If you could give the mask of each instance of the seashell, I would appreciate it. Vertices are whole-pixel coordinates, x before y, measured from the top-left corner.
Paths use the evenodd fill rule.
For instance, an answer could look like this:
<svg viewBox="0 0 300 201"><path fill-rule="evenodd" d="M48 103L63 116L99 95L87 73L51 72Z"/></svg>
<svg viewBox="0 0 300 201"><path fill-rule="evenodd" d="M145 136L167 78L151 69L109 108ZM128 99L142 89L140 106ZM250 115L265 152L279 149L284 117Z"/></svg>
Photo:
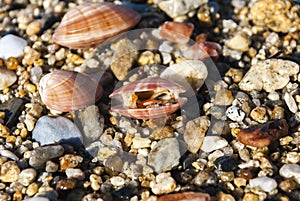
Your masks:
<svg viewBox="0 0 300 201"><path fill-rule="evenodd" d="M82 109L89 105L91 105L101 98L103 91L102 86L97 83L98 82L87 75L73 71L58 70L44 76L40 81L39 93L44 104L51 109L63 112Z"/></svg>
<svg viewBox="0 0 300 201"><path fill-rule="evenodd" d="M163 117L173 113L177 110L184 104L187 102L187 98L179 97L179 94L185 92L185 88L176 83L160 78L147 78L140 80L135 81L124 86L118 89L112 93L109 97L118 99L122 98L124 103L120 104L111 106L111 110L125 116L138 119L153 119Z"/></svg>
<svg viewBox="0 0 300 201"><path fill-rule="evenodd" d="M65 14L60 24L56 30L53 36L53 42L58 44L72 48L88 48L96 46L108 38L116 35L131 28L137 24L141 18L140 14L130 8L117 5L108 2L98 3L86 2L72 9Z"/></svg>

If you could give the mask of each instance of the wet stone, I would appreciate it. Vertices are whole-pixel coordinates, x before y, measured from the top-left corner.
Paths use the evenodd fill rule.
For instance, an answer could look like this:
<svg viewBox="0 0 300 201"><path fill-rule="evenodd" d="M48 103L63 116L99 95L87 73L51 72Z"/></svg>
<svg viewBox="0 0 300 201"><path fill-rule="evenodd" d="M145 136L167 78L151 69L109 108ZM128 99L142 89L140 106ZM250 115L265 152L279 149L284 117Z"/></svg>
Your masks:
<svg viewBox="0 0 300 201"><path fill-rule="evenodd" d="M15 162L9 161L2 164L1 165L0 176L0 180L3 182L14 182L18 180L20 172L20 170L18 166Z"/></svg>
<svg viewBox="0 0 300 201"><path fill-rule="evenodd" d="M187 149L191 152L193 153L197 153L203 143L205 134L210 125L210 121L209 120L206 116L202 116L188 122L187 123L184 132L183 136L185 141L187 145Z"/></svg>
<svg viewBox="0 0 300 201"><path fill-rule="evenodd" d="M60 143L64 143L72 145L76 147L78 147L82 145L82 136L80 131L76 125L73 122L66 118L61 116L54 117L46 116L41 116L43 117L39 118L34 129L32 133L32 138L36 141L43 145L51 144L56 142Z"/></svg>
<svg viewBox="0 0 300 201"><path fill-rule="evenodd" d="M148 158L148 165L153 167L156 172L159 173L170 170L174 167L179 164L180 155L179 144L176 138L167 138L160 140L150 152Z"/></svg>
<svg viewBox="0 0 300 201"><path fill-rule="evenodd" d="M29 165L35 168L43 168L48 160L59 157L60 156L64 153L64 148L60 145L47 145L49 146L39 147L38 147L32 151L31 155L29 159Z"/></svg>
<svg viewBox="0 0 300 201"><path fill-rule="evenodd" d="M116 191L113 191L113 195L119 199L126 200L132 197L133 195L133 191L132 187L128 186L126 186Z"/></svg>
<svg viewBox="0 0 300 201"><path fill-rule="evenodd" d="M214 161L214 164L217 170L218 169L222 171L227 172L233 171L237 169L237 161L233 158L230 156L222 156L218 158Z"/></svg>

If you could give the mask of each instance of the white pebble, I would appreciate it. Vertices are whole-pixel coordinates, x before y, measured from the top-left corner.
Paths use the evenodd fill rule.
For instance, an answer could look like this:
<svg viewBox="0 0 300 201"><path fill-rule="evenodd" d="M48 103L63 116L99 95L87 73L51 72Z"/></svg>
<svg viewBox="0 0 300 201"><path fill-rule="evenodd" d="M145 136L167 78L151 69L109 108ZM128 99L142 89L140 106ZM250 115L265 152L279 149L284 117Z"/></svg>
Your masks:
<svg viewBox="0 0 300 201"><path fill-rule="evenodd" d="M280 168L279 173L280 175L285 178L290 178L294 177L294 179L298 182L296 183L300 184L300 165L296 164L285 164Z"/></svg>
<svg viewBox="0 0 300 201"><path fill-rule="evenodd" d="M226 147L228 144L227 140L224 139L224 138L217 136L206 136L204 139L201 149L202 151L207 152L212 152L212 151L220 149Z"/></svg>
<svg viewBox="0 0 300 201"><path fill-rule="evenodd" d="M245 115L245 114L239 107L235 106L230 106L226 111L226 116L233 121L242 121L244 119Z"/></svg>
<svg viewBox="0 0 300 201"><path fill-rule="evenodd" d="M16 161L20 159L12 152L8 150L1 149L0 151L0 155L11 159Z"/></svg>
<svg viewBox="0 0 300 201"><path fill-rule="evenodd" d="M125 182L124 178L123 178L119 176L115 176L110 179L112 185L115 186L122 186L126 183Z"/></svg>
<svg viewBox="0 0 300 201"><path fill-rule="evenodd" d="M290 93L285 93L284 95L284 99L289 109L292 113L296 113L298 109L297 105L295 100Z"/></svg>
<svg viewBox="0 0 300 201"><path fill-rule="evenodd" d="M8 34L0 39L0 58L6 59L10 57L18 57L22 55L24 49L27 44L26 40L24 40L24 39L11 34Z"/></svg>
<svg viewBox="0 0 300 201"><path fill-rule="evenodd" d="M258 187L262 190L266 192L270 192L277 188L277 182L273 179L266 176L261 176L263 177L258 177L250 180L249 183L250 187L253 188Z"/></svg>

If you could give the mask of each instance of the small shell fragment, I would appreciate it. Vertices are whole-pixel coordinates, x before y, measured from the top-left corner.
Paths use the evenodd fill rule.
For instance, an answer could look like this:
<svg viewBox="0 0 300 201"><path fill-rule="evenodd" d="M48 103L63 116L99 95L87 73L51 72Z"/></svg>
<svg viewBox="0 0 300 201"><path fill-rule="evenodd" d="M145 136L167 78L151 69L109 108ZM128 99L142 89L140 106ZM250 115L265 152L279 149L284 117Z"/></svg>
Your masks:
<svg viewBox="0 0 300 201"><path fill-rule="evenodd" d="M82 109L89 105L91 105L101 98L103 91L102 86L100 85L93 79L87 75L73 71L58 70L44 76L40 81L39 92L43 103L51 109L63 112Z"/></svg>
<svg viewBox="0 0 300 201"><path fill-rule="evenodd" d="M173 113L178 110L181 106L187 102L187 99L183 97L179 97L179 93L185 92L185 88L173 82L160 78L146 78L128 84L118 89L112 93L109 97L118 99L119 98L123 98L123 104L112 105L111 110L116 112L122 115L138 119L153 119L163 117Z"/></svg>
<svg viewBox="0 0 300 201"><path fill-rule="evenodd" d="M178 22L170 21L168 21L164 23L161 28L160 35L164 38L172 42L183 44L188 42L192 33L194 29L194 25L192 23Z"/></svg>
<svg viewBox="0 0 300 201"><path fill-rule="evenodd" d="M101 43L107 39L131 28L137 24L141 18L141 15L135 11L129 8L113 4L108 2L98 3L86 2L68 11L62 19L61 23L55 31L53 38L53 42L67 47L74 48L87 48L94 47Z"/></svg>

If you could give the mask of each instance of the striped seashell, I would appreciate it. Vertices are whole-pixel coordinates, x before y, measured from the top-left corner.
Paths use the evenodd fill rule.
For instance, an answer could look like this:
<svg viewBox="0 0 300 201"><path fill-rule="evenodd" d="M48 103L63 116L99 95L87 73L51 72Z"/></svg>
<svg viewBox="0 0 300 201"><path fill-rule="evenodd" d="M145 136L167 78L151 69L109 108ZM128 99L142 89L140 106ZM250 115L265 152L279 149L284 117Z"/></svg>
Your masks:
<svg viewBox="0 0 300 201"><path fill-rule="evenodd" d="M63 18L60 24L53 35L53 42L64 46L76 49L81 48L87 48L94 47L101 43L107 39L131 28L137 24L141 18L141 15L135 11L129 8L113 4L108 2L98 3L85 2L67 12Z"/></svg>
<svg viewBox="0 0 300 201"><path fill-rule="evenodd" d="M103 93L102 85L100 85L93 79L87 75L73 71L58 70L44 76L40 81L39 86L40 84L39 91L43 103L51 109L63 112L65 112L82 109L88 106L93 104L100 99Z"/></svg>
<svg viewBox="0 0 300 201"><path fill-rule="evenodd" d="M187 98L179 97L179 94L185 92L185 88L184 88L176 83L160 78L146 78L128 84L118 89L112 93L109 97L118 99L123 98L123 104L112 105L111 110L125 116L138 119L153 119L163 117L173 113L178 110L181 106L187 102Z"/></svg>

